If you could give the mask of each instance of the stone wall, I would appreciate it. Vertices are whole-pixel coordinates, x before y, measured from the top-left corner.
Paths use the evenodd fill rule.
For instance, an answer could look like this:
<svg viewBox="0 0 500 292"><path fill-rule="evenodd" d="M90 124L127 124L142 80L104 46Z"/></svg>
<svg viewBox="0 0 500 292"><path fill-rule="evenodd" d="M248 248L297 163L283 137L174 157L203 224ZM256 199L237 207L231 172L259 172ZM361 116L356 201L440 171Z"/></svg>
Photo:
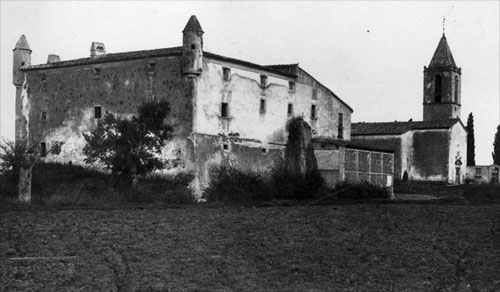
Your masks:
<svg viewBox="0 0 500 292"><path fill-rule="evenodd" d="M448 171L450 166L449 159L450 154L449 150L450 144L450 135L448 130L421 130L413 132L413 146L412 173L411 178L415 180L443 181L447 181L448 177Z"/></svg>

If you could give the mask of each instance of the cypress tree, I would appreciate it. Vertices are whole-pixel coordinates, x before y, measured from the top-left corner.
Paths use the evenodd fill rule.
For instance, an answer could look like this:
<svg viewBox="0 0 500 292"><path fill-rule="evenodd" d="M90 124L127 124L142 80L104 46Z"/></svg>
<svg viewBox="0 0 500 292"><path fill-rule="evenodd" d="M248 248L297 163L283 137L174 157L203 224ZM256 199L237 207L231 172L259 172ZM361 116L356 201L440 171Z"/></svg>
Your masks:
<svg viewBox="0 0 500 292"><path fill-rule="evenodd" d="M493 162L495 164L500 165L500 124L497 128L497 132L496 132L494 141L493 145L494 147L494 151L492 152Z"/></svg>
<svg viewBox="0 0 500 292"><path fill-rule="evenodd" d="M466 129L468 133L467 138L467 166L475 166L475 147L474 126L474 120L473 115L471 112L468 117Z"/></svg>

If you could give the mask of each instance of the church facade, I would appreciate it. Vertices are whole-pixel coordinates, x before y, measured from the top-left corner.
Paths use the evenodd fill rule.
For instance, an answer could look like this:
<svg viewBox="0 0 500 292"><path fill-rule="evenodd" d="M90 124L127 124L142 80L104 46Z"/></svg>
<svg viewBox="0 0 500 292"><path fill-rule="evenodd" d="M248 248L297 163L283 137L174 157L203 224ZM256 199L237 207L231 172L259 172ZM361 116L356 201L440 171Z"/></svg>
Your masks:
<svg viewBox="0 0 500 292"><path fill-rule="evenodd" d="M45 161L83 163L84 157L82 152L85 142L82 134L91 131L107 111L126 118L136 114L138 106L145 101L166 100L170 103L171 111L167 121L174 129L173 138L162 151L161 156L170 163L165 172L194 171L195 177L192 187L199 194L208 183L211 166L226 163L259 171L267 169L272 161L283 154L287 139L287 124L293 117L302 117L311 129L312 139L320 170L331 185L346 178L346 150L367 160L348 164L348 176L352 179L362 179L386 185L392 183L393 155L391 151L364 151L348 147L351 137L351 107L333 92L296 64L269 65L265 66L208 52L203 49L203 31L196 17L192 15L183 31L182 46L162 49L107 54L104 43L92 42L90 57L64 61L57 55L49 55L46 64L31 65L31 50L25 37L21 37L14 49L13 83L16 87L16 140L39 148ZM63 142L59 155L43 154L52 144ZM372 168L363 166L373 160Z"/></svg>
<svg viewBox="0 0 500 292"><path fill-rule="evenodd" d="M393 150L395 156L394 166L395 170L394 175L395 179L402 179L406 177L412 180L421 181L440 181L452 184L460 184L464 182L466 174L467 133L465 127L460 119L461 97L461 68L457 67L448 44L444 32L428 67L424 66L423 99L423 121L416 121L376 123L352 123L352 140L358 145L369 145L380 148Z"/></svg>

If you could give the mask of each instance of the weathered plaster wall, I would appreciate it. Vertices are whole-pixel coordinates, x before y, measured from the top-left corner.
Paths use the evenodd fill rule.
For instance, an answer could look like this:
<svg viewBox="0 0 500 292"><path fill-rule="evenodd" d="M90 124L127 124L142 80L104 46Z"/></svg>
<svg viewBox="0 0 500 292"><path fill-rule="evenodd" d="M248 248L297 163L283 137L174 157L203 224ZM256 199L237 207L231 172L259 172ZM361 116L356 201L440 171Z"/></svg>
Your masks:
<svg viewBox="0 0 500 292"><path fill-rule="evenodd" d="M449 170L450 144L450 132L445 128L444 130L415 130L413 134L413 150L412 155L413 159L412 163L413 167L409 177L415 180L444 181L448 181Z"/></svg>
<svg viewBox="0 0 500 292"><path fill-rule="evenodd" d="M467 155L467 134L465 130L460 123L456 123L450 130L450 149L448 157L448 163L449 167L448 172L448 183L453 184L464 183L466 175ZM459 175L460 177L458 182L456 177L457 173L456 160L459 158L462 164L459 168Z"/></svg>
<svg viewBox="0 0 500 292"><path fill-rule="evenodd" d="M405 169L402 168L403 163L403 159L407 157L407 149L402 147L403 143L402 135L368 135L366 136L352 136L352 141L356 143L357 146L371 148L379 149L388 150L394 151L394 178L398 180L401 179Z"/></svg>
<svg viewBox="0 0 500 292"><path fill-rule="evenodd" d="M294 91L289 90L289 81L293 81L282 76L237 65L222 62L205 58L203 73L198 84L198 90L195 128L197 133L210 134L238 134L242 138L255 139L261 141L265 144L272 142L284 143L287 137L286 124L291 117L301 116L310 124L313 131L313 137L322 136L336 138L337 134L338 112L344 112L344 139L348 139L350 135L350 110L330 95L324 90L318 90L315 99L313 95L313 85L296 82ZM229 106L229 118L221 117L221 102L227 102ZM230 81L223 80L223 67L231 69ZM311 120L311 104L316 104L317 112L317 119ZM262 88L260 84L260 74L268 76L266 87ZM260 99L266 100L266 109L264 114L260 112ZM293 104L293 115L289 116L287 112L289 103Z"/></svg>
<svg viewBox="0 0 500 292"><path fill-rule="evenodd" d="M167 121L174 127L174 135L179 139L175 139L166 147L171 151L167 151L165 155L178 158L180 152L182 159L186 159L186 155L190 152L184 139L191 133L192 125L192 107L190 83L181 74L179 57L163 57L79 66L75 67L46 69L46 70L27 71L28 98L30 105L29 124L30 138L33 143L46 142L48 147L56 141L63 141L62 151L59 156L48 156L46 160L66 161L70 160L75 163L82 163L83 158L82 150L85 144L82 133L87 132L96 126L98 120L94 118L94 106L98 105L102 106L102 115L106 111L124 116L129 116L136 113L138 106L145 101L158 100L169 100L171 107L171 112ZM45 110L47 117L45 121L40 118ZM96 68L100 70L100 75L96 76ZM150 67L154 63L154 72Z"/></svg>
<svg viewBox="0 0 500 292"><path fill-rule="evenodd" d="M194 134L192 138L194 145L194 158L196 176L193 189L199 198L204 190L207 186L210 180L210 171L213 166L227 164L242 169L260 172L267 171L274 161L279 157L283 157L284 145L277 145L273 144L267 145L255 141L236 138L230 138L214 135L198 134ZM223 146L226 145L227 149Z"/></svg>

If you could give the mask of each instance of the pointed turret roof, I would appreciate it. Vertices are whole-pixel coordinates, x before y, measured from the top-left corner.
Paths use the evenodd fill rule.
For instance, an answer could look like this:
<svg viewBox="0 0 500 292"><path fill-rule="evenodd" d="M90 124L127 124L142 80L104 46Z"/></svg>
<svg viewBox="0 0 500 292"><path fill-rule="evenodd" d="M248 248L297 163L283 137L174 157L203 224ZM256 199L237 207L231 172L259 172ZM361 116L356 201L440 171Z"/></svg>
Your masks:
<svg viewBox="0 0 500 292"><path fill-rule="evenodd" d="M447 40L444 33L438 45L434 54L428 67L431 68L450 68L457 69L455 62L450 49L448 45Z"/></svg>
<svg viewBox="0 0 500 292"><path fill-rule="evenodd" d="M199 31L203 32L203 31L200 24L195 15L192 15L189 20L184 29L183 32L190 31Z"/></svg>
<svg viewBox="0 0 500 292"><path fill-rule="evenodd" d="M22 34L15 46L14 50L16 49L20 49L31 50L28 43L26 38L24 34Z"/></svg>

